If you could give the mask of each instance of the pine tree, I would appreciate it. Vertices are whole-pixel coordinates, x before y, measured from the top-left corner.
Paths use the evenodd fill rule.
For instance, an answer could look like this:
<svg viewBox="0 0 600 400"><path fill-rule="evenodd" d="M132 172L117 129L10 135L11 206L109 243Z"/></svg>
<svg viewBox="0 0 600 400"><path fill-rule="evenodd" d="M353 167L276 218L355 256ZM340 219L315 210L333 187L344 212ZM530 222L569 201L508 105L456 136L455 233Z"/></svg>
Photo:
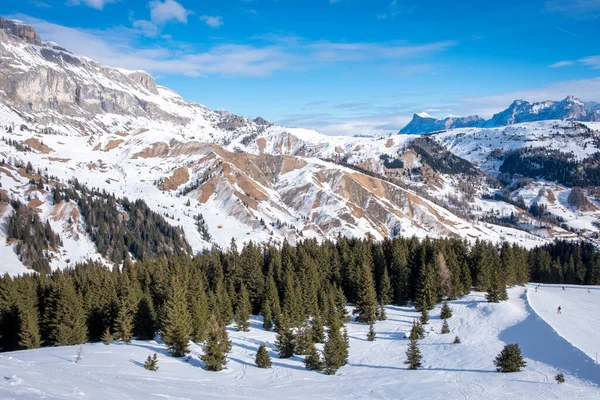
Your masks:
<svg viewBox="0 0 600 400"><path fill-rule="evenodd" d="M374 325L372 323L369 327L369 330L367 336L367 340L370 341L375 341L376 333L374 329Z"/></svg>
<svg viewBox="0 0 600 400"><path fill-rule="evenodd" d="M497 371L506 373L511 372L518 372L527 365L522 355L518 344L507 344L503 349L498 355L494 361L494 365L497 367Z"/></svg>
<svg viewBox="0 0 600 400"><path fill-rule="evenodd" d="M426 264L422 264L419 273L417 283L417 291L415 301L415 307L418 309L423 309L429 310L433 308L437 302L438 298L436 278L436 274L431 263Z"/></svg>
<svg viewBox="0 0 600 400"><path fill-rule="evenodd" d="M125 343L129 344L131 341L132 335L133 317L130 312L129 307L125 300L122 300L121 303L115 324L115 336L119 339Z"/></svg>
<svg viewBox="0 0 600 400"><path fill-rule="evenodd" d="M490 283L487 292L486 299L490 302L497 303L504 300L508 298L506 290L506 285L500 273L498 266L494 266L492 271Z"/></svg>
<svg viewBox="0 0 600 400"><path fill-rule="evenodd" d="M446 318L445 320L444 318L443 323L441 330L441 333L444 334L450 333L450 330Z"/></svg>
<svg viewBox="0 0 600 400"><path fill-rule="evenodd" d="M345 337L341 332L339 317L334 317L328 332L327 339L324 346L324 372L329 375L334 375L340 367L346 364L348 355L348 345Z"/></svg>
<svg viewBox="0 0 600 400"><path fill-rule="evenodd" d="M279 354L280 358L289 358L294 355L295 339L294 333L290 325L289 319L285 313L282 313L277 321L277 333L276 337L275 346Z"/></svg>
<svg viewBox="0 0 600 400"><path fill-rule="evenodd" d="M309 350L313 343L312 334L312 330L309 324L305 323L302 327L298 329L296 334L295 341L295 347L294 354L303 355L307 354Z"/></svg>
<svg viewBox="0 0 600 400"><path fill-rule="evenodd" d="M379 304L379 307L377 315L377 319L381 321L383 321L387 319L387 316L384 305L381 301Z"/></svg>
<svg viewBox="0 0 600 400"><path fill-rule="evenodd" d="M261 313L263 317L263 327L266 331L270 331L272 329L273 325L273 317L269 303L265 301L262 308Z"/></svg>
<svg viewBox="0 0 600 400"><path fill-rule="evenodd" d="M242 284L238 297L236 308L235 319L237 330L246 332L249 331L249 319L251 311L251 308L248 291L246 289L245 285Z"/></svg>
<svg viewBox="0 0 600 400"><path fill-rule="evenodd" d="M379 298L381 304L386 305L390 304L393 294L392 286L387 267L385 267L383 273L381 280Z"/></svg>
<svg viewBox="0 0 600 400"><path fill-rule="evenodd" d="M33 308L20 311L19 316L20 323L19 338L19 347L22 349L32 349L39 348L41 344L41 340L37 315L37 311Z"/></svg>
<svg viewBox="0 0 600 400"><path fill-rule="evenodd" d="M448 319L452 317L452 310L448 304L445 300L441 309L440 318L444 319Z"/></svg>
<svg viewBox="0 0 600 400"><path fill-rule="evenodd" d="M156 334L156 315L151 296L147 294L143 294L139 302L137 310L134 320L134 331L138 340L153 340Z"/></svg>
<svg viewBox="0 0 600 400"><path fill-rule="evenodd" d="M304 362L306 369L318 371L322 371L324 367L323 362L319 353L315 345L313 343L309 349L307 356L305 358Z"/></svg>
<svg viewBox="0 0 600 400"><path fill-rule="evenodd" d="M151 371L157 371L158 369L158 362L157 353L154 353L152 357L149 355L144 364L144 368Z"/></svg>
<svg viewBox="0 0 600 400"><path fill-rule="evenodd" d="M428 312L426 308L422 308L421 313L420 322L423 326L424 325L428 324L429 320L429 316Z"/></svg>
<svg viewBox="0 0 600 400"><path fill-rule="evenodd" d="M46 325L49 331L48 336L48 340L49 344L57 346L72 345L80 344L86 342L87 331L85 320L85 315L82 307L80 298L75 291L72 279L60 273L57 277L48 299Z"/></svg>
<svg viewBox="0 0 600 400"><path fill-rule="evenodd" d="M177 276L173 276L171 282L167 299L165 306L165 318L162 324L162 337L170 352L175 357L182 357L189 353L189 342L192 329L191 318L188 308L185 288L181 283Z"/></svg>
<svg viewBox="0 0 600 400"><path fill-rule="evenodd" d="M232 345L224 326L219 325L217 318L213 314L210 319L206 334L206 339L204 347L204 352L200 359L205 363L207 371L221 371L227 363L227 354L231 349Z"/></svg>
<svg viewBox="0 0 600 400"><path fill-rule="evenodd" d="M418 344L417 339L410 339L409 345L406 354L407 360L406 358L405 364L407 364L409 370L415 370L421 367L422 356Z"/></svg>
<svg viewBox="0 0 600 400"><path fill-rule="evenodd" d="M113 336L110 331L110 328L107 327L101 339L102 341L105 345L109 345L111 344L113 340Z"/></svg>
<svg viewBox="0 0 600 400"><path fill-rule="evenodd" d="M411 339L423 339L425 336L425 332L423 327L419 321L415 320L413 322L409 337Z"/></svg>
<svg viewBox="0 0 600 400"><path fill-rule="evenodd" d="M371 269L367 263L363 266L361 278L359 297L356 302L354 313L358 315L357 320L362 323L373 324L377 318L377 298Z"/></svg>
<svg viewBox="0 0 600 400"><path fill-rule="evenodd" d="M264 344L261 344L258 349L255 359L255 362L258 368L271 368L272 364L271 358Z"/></svg>
<svg viewBox="0 0 600 400"><path fill-rule="evenodd" d="M565 382L565 378L563 373L558 373L555 377L555 381L556 379L557 383L561 384Z"/></svg>
<svg viewBox="0 0 600 400"><path fill-rule="evenodd" d="M323 343L325 340L325 334L324 330L323 321L320 313L316 313L311 320L312 337L314 343Z"/></svg>

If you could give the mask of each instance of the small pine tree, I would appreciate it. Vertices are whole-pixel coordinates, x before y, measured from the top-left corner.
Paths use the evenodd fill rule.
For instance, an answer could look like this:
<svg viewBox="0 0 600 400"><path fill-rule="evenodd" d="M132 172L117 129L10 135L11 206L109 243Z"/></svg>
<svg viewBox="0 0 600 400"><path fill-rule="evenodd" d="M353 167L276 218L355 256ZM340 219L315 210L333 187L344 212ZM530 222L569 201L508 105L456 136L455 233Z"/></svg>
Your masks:
<svg viewBox="0 0 600 400"><path fill-rule="evenodd" d="M375 322L377 317L377 296L370 266L367 264L363 266L362 272L361 287L355 307L354 314L358 314L357 318L358 322L371 324Z"/></svg>
<svg viewBox="0 0 600 400"><path fill-rule="evenodd" d="M258 349L255 360L257 367L262 368L271 368L272 364L270 355L269 355L265 345L261 344Z"/></svg>
<svg viewBox="0 0 600 400"><path fill-rule="evenodd" d="M242 283L240 290L236 306L235 320L236 326L238 331L242 331L246 332L249 331L249 319L251 311L251 306L248 292L245 286Z"/></svg>
<svg viewBox="0 0 600 400"><path fill-rule="evenodd" d="M497 367L497 371L505 373L512 372L518 372L527 365L522 355L518 344L507 344L503 349L498 355L494 361L494 365Z"/></svg>
<svg viewBox="0 0 600 400"><path fill-rule="evenodd" d="M441 333L444 334L450 333L450 330L446 319L444 319L443 324L441 329Z"/></svg>
<svg viewBox="0 0 600 400"><path fill-rule="evenodd" d="M335 375L335 374L339 368L347 363L348 353L347 333L344 330L344 334L340 333L341 328L340 317L336 315L332 319L332 324L328 332L328 336L324 346L324 370L326 374L331 375Z"/></svg>
<svg viewBox="0 0 600 400"><path fill-rule="evenodd" d="M113 336L110 331L110 328L107 327L101 338L102 342L106 345L110 345L111 344L113 340Z"/></svg>
<svg viewBox="0 0 600 400"><path fill-rule="evenodd" d="M322 371L324 367L323 362L319 353L314 343L310 347L307 355L305 358L304 362L306 369L318 371Z"/></svg>
<svg viewBox="0 0 600 400"><path fill-rule="evenodd" d="M448 304L445 300L441 309L440 318L444 319L448 319L451 318L453 314L452 310Z"/></svg>
<svg viewBox="0 0 600 400"><path fill-rule="evenodd" d="M380 302L379 305L378 316L377 314L378 320L383 321L387 319L387 316L383 302Z"/></svg>
<svg viewBox="0 0 600 400"><path fill-rule="evenodd" d="M290 326L289 321L286 315L282 313L277 321L277 332L275 346L279 354L280 358L291 358L294 354L295 340L294 333Z"/></svg>
<svg viewBox="0 0 600 400"><path fill-rule="evenodd" d="M421 362L422 360L422 356L418 344L417 339L411 339L406 353L407 358L405 362L408 366L408 370L415 370L422 366Z"/></svg>
<svg viewBox="0 0 600 400"><path fill-rule="evenodd" d="M418 340L416 339L423 339L425 336L425 331L423 327L419 321L415 320L414 319L413 324L413 325L411 329L409 337L412 341L412 339Z"/></svg>
<svg viewBox="0 0 600 400"><path fill-rule="evenodd" d="M557 383L561 384L565 382L565 378L563 373L558 373L555 377L555 381L556 379Z"/></svg>
<svg viewBox="0 0 600 400"><path fill-rule="evenodd" d="M367 336L367 340L370 341L375 341L376 333L374 329L374 325L372 323L369 328L369 330Z"/></svg>
<svg viewBox="0 0 600 400"><path fill-rule="evenodd" d="M322 317L321 316L320 314L316 314L311 320L311 325L313 342L316 343L323 343L325 340L325 335Z"/></svg>
<svg viewBox="0 0 600 400"><path fill-rule="evenodd" d="M294 354L303 355L307 355L310 348L313 343L312 334L312 329L306 322L302 327L298 329L295 338L295 347Z"/></svg>
<svg viewBox="0 0 600 400"><path fill-rule="evenodd" d="M272 329L273 325L273 317L270 305L266 302L265 302L262 309L261 313L263 317L263 327L266 331L270 331Z"/></svg>
<svg viewBox="0 0 600 400"><path fill-rule="evenodd" d="M125 343L129 344L131 342L132 334L133 321L133 317L130 312L127 304L124 299L121 303L115 324L115 336L119 339Z"/></svg>
<svg viewBox="0 0 600 400"><path fill-rule="evenodd" d="M232 345L224 326L219 325L218 321L214 314L212 314L210 319L206 334L206 339L204 347L204 352L200 359L205 363L207 371L221 371L227 362L227 354L231 349Z"/></svg>
<svg viewBox="0 0 600 400"><path fill-rule="evenodd" d="M460 344L461 342L461 340L459 336L455 336L454 342L452 343L456 344Z"/></svg>
<svg viewBox="0 0 600 400"><path fill-rule="evenodd" d="M421 313L420 322L423 326L424 325L428 324L429 320L429 316L428 312L426 308L422 308Z"/></svg>
<svg viewBox="0 0 600 400"><path fill-rule="evenodd" d="M158 362L157 353L154 353L152 357L149 355L144 364L144 368L150 371L157 371L159 367L158 366Z"/></svg>

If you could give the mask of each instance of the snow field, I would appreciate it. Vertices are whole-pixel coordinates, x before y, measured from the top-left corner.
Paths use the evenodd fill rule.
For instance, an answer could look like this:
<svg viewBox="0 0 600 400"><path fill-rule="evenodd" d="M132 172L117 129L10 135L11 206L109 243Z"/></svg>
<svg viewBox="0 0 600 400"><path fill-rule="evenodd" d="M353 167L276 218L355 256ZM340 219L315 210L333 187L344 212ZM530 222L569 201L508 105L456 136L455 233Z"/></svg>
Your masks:
<svg viewBox="0 0 600 400"><path fill-rule="evenodd" d="M423 356L423 369L409 372L404 364L407 341L404 336L419 313L408 307L387 307L388 320L375 323L377 337L375 342L366 341L367 325L349 323L350 351L349 363L332 376L305 370L302 356L279 360L273 347L276 334L262 330L260 318L253 317L250 332L243 333L228 328L233 345L226 371L216 372L205 371L199 358L201 346L193 344L190 361L169 357L162 343L135 341L128 345L117 343L108 346L98 343L82 345L83 356L79 364L74 363L79 347L59 347L0 354L0 399L160 399L238 399L245 398L294 399L504 399L585 399L600 398L600 389L595 384L573 376L577 371L565 364L571 358L581 365L585 359L572 356L573 346L547 327L545 322L530 310L524 287L509 289L510 300L499 304L488 304L483 293L473 293L450 303L455 315L448 320L452 333L445 335L439 334L442 322L439 318L439 307L430 313L431 318L426 338L419 341ZM492 360L506 343L519 342L529 365L522 372L510 374L496 373ZM265 343L273 360L273 368L265 370L255 367L254 358L260 343ZM155 352L159 354L159 372L146 371L142 366L147 356ZM566 384L558 385L553 379L558 371L566 373ZM544 359L543 353L559 352L561 357ZM592 362L590 371L600 377L600 367ZM460 336L462 344L452 344L456 335ZM571 308L564 303L565 312Z"/></svg>

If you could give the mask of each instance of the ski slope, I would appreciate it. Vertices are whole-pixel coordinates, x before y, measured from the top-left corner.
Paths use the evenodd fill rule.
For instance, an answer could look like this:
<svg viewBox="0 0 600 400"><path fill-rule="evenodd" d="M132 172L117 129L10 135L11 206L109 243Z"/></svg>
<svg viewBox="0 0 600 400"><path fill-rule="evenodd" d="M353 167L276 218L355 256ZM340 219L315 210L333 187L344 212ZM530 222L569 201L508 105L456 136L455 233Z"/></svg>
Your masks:
<svg viewBox="0 0 600 400"><path fill-rule="evenodd" d="M600 342L598 342L598 334L600 327L600 287L588 287L572 285L564 285L565 290L562 289L563 285L541 285L539 291L535 293L535 285L528 285L528 299L533 309L540 316L562 337L586 354L597 363L600 355ZM556 312L559 305L562 309L562 314Z"/></svg>
<svg viewBox="0 0 600 400"><path fill-rule="evenodd" d="M589 363L588 374L581 379L573 375L579 372L564 363L571 359L580 366L588 356L571 352L575 348L546 325L529 307L524 287L509 289L510 301L498 304L487 304L483 293L474 293L451 303L455 315L449 320L451 334L443 335L436 333L440 331L439 307L431 313L431 322L425 329L435 328L419 343L423 356L423 369L409 372L403 362L408 341L403 337L418 314L413 308L387 307L388 320L376 323L377 338L375 342L366 341L367 326L349 322L350 350L349 364L332 376L305 370L300 356L285 360L277 358L273 346L275 334L262 330L259 318L253 318L250 332L239 333L230 328L233 347L226 370L217 373L205 371L199 358L201 347L193 344L191 358L187 360L169 357L160 341L135 341L128 345L115 342L109 346L98 343L82 345L82 357L78 364L74 363L79 347L58 347L0 354L0 399L237 399L258 398L281 399L503 399L585 399L600 398L600 367L594 363ZM520 343L528 364L523 372L511 374L496 373L492 360L505 343ZM254 356L260 343L266 343L273 360L273 368L265 370L254 367ZM146 371L142 365L147 356L157 351L159 358L159 372ZM563 385L556 384L553 379L558 371L564 372L567 380ZM543 356L553 352L561 352L561 357L555 358ZM455 335L461 336L462 344L452 344ZM564 302L566 314L571 306Z"/></svg>

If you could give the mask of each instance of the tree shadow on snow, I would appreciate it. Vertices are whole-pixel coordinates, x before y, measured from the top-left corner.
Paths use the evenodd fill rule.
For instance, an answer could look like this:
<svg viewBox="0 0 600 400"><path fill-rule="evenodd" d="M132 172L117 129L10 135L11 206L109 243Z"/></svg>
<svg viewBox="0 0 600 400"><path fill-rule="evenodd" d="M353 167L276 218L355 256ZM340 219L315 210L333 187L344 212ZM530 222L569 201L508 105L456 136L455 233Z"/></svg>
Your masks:
<svg viewBox="0 0 600 400"><path fill-rule="evenodd" d="M560 371L576 376L600 386L600 365L596 364L589 356L562 337L531 308L524 293L521 297L524 301L528 315L526 319L519 323L504 330L498 337L506 343L518 343L522 350L524 357L553 366Z"/></svg>

